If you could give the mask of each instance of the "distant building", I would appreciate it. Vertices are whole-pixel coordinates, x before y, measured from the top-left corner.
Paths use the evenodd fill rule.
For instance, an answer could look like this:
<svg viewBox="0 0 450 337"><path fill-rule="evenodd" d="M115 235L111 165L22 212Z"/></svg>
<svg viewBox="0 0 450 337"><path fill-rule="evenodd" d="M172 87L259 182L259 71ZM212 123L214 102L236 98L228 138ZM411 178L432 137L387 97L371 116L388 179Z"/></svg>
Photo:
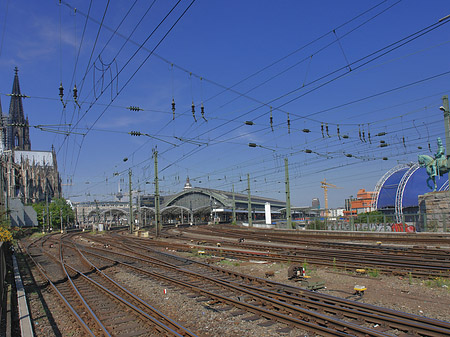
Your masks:
<svg viewBox="0 0 450 337"><path fill-rule="evenodd" d="M350 199L346 199L345 204L345 209L342 214L347 217L350 216L356 216L357 214L370 212L375 210L373 203L373 197L375 192L371 191L367 191L364 189L360 189L357 194L356 199L352 198Z"/></svg>
<svg viewBox="0 0 450 337"><path fill-rule="evenodd" d="M320 209L320 202L319 198L313 198L312 201L312 208L315 209Z"/></svg>
<svg viewBox="0 0 450 337"><path fill-rule="evenodd" d="M28 116L25 119L22 100L25 96L21 94L18 75L18 70L16 66L9 110L9 115L3 115L0 101L0 154L1 158L0 177L0 201L4 206L6 200L12 198L18 198L25 204L32 203L49 199L61 197L61 180L58 171L55 151L32 151L30 138Z"/></svg>

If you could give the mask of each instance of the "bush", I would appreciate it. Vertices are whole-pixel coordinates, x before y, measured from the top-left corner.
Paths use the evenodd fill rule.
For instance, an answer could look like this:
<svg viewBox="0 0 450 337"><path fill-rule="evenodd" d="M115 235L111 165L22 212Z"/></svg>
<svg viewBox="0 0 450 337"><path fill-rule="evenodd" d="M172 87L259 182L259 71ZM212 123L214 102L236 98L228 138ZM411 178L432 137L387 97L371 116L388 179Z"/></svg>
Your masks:
<svg viewBox="0 0 450 337"><path fill-rule="evenodd" d="M0 228L0 242L11 242L13 239L13 237L11 233L8 229L1 227Z"/></svg>

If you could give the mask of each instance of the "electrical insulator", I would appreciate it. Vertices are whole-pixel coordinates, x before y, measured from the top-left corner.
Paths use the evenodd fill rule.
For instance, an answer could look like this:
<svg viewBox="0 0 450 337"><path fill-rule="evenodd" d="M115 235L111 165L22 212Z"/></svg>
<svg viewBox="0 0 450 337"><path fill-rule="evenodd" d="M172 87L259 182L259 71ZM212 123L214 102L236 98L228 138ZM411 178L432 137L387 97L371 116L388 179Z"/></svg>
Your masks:
<svg viewBox="0 0 450 337"><path fill-rule="evenodd" d="M418 146L418 149L421 150L423 148L420 146Z"/></svg>
<svg viewBox="0 0 450 337"><path fill-rule="evenodd" d="M172 104L173 119L174 121L175 117L175 102L173 97L172 101L171 105Z"/></svg>
<svg viewBox="0 0 450 337"><path fill-rule="evenodd" d="M347 135L343 135L342 138L347 139L350 137Z"/></svg>
<svg viewBox="0 0 450 337"><path fill-rule="evenodd" d="M371 143L371 135L369 130L368 132L368 138L370 145Z"/></svg>
<svg viewBox="0 0 450 337"><path fill-rule="evenodd" d="M359 138L362 142L361 132L360 125L359 128Z"/></svg>
<svg viewBox="0 0 450 337"><path fill-rule="evenodd" d="M80 103L79 105L78 100L77 89L76 85L75 83L73 91L73 95L74 101L79 108L81 108Z"/></svg>
<svg viewBox="0 0 450 337"><path fill-rule="evenodd" d="M60 99L62 103L64 108L66 107L66 105L63 100L64 94L64 89L61 81L59 89L59 93Z"/></svg>
<svg viewBox="0 0 450 337"><path fill-rule="evenodd" d="M302 130L304 133L309 133L312 131L310 129L306 129L306 128Z"/></svg>
<svg viewBox="0 0 450 337"><path fill-rule="evenodd" d="M345 154L345 156L351 158L349 157L353 157L353 155L351 154Z"/></svg>
<svg viewBox="0 0 450 337"><path fill-rule="evenodd" d="M195 115L195 105L193 101L192 102L192 106L191 104L193 119L194 117L195 123L197 121Z"/></svg>
<svg viewBox="0 0 450 337"><path fill-rule="evenodd" d="M377 136L382 136L386 135L386 132L381 132L376 135Z"/></svg>
<svg viewBox="0 0 450 337"><path fill-rule="evenodd" d="M288 134L290 134L290 123L289 112L287 115L287 122L288 130Z"/></svg>
<svg viewBox="0 0 450 337"><path fill-rule="evenodd" d="M137 106L130 106L126 108L129 109L131 111L143 111L143 109Z"/></svg>
<svg viewBox="0 0 450 337"><path fill-rule="evenodd" d="M326 124L326 133L328 137L330 137L329 133L328 124Z"/></svg>
<svg viewBox="0 0 450 337"><path fill-rule="evenodd" d="M204 116L204 106L202 102L201 104L201 115L204 120L207 121L205 117Z"/></svg>
<svg viewBox="0 0 450 337"><path fill-rule="evenodd" d="M383 143L379 145L381 146L379 147L386 147L389 145L385 143Z"/></svg>
<svg viewBox="0 0 450 337"><path fill-rule="evenodd" d="M388 158L387 157L383 157L382 160L388 160Z"/></svg>
<svg viewBox="0 0 450 337"><path fill-rule="evenodd" d="M307 150L306 148L305 153L312 153L312 150L308 149Z"/></svg>
<svg viewBox="0 0 450 337"><path fill-rule="evenodd" d="M404 135L402 138L403 145L406 149L406 145Z"/></svg>
<svg viewBox="0 0 450 337"><path fill-rule="evenodd" d="M256 147L257 146L256 143L249 143L248 146L251 147Z"/></svg>
<svg viewBox="0 0 450 337"><path fill-rule="evenodd" d="M321 130L322 136L324 139L324 127L322 122L321 124Z"/></svg>
<svg viewBox="0 0 450 337"><path fill-rule="evenodd" d="M255 124L251 121L246 121L245 124L248 125L253 125Z"/></svg>
<svg viewBox="0 0 450 337"><path fill-rule="evenodd" d="M337 133L339 140L341 139L340 134L340 129L338 124L337 127Z"/></svg>
<svg viewBox="0 0 450 337"><path fill-rule="evenodd" d="M272 111L272 107L270 107L270 124L272 132L274 131L273 126L273 122Z"/></svg>
<svg viewBox="0 0 450 337"><path fill-rule="evenodd" d="M362 138L363 142L366 142L365 137L365 132L363 129L362 134Z"/></svg>

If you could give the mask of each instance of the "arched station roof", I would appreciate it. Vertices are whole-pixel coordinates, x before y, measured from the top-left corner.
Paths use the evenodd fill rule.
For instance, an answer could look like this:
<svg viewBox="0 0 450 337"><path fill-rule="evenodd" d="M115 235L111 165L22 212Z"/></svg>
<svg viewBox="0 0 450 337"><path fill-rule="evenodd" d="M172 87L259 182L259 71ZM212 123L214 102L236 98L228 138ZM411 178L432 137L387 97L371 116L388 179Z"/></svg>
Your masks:
<svg viewBox="0 0 450 337"><path fill-rule="evenodd" d="M375 189L375 205L376 209L394 209L401 214L403 208L414 207L418 206L418 196L432 191L427 184L428 175L425 167L421 167L417 164L400 164L388 171L378 182ZM448 175L446 174L441 177L436 177L437 190L448 190Z"/></svg>

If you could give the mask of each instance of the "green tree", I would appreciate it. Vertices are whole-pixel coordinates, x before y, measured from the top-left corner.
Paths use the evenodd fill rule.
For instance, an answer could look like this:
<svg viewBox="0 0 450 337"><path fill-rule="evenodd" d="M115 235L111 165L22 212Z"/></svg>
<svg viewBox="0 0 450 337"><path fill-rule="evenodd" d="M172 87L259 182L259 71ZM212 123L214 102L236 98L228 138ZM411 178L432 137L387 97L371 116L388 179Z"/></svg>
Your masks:
<svg viewBox="0 0 450 337"><path fill-rule="evenodd" d="M56 198L49 203L48 208L49 206L50 227L55 230L61 228L61 217L62 215L63 225L65 227L69 224L73 224L75 217L74 212L70 206L64 198ZM40 226L47 226L47 207L46 202L41 202L32 205L37 214L37 218Z"/></svg>
<svg viewBox="0 0 450 337"><path fill-rule="evenodd" d="M373 223L383 223L384 219L383 213L382 213L379 211L373 211L371 212L361 213L356 216L355 222L360 223L368 223L366 222Z"/></svg>

